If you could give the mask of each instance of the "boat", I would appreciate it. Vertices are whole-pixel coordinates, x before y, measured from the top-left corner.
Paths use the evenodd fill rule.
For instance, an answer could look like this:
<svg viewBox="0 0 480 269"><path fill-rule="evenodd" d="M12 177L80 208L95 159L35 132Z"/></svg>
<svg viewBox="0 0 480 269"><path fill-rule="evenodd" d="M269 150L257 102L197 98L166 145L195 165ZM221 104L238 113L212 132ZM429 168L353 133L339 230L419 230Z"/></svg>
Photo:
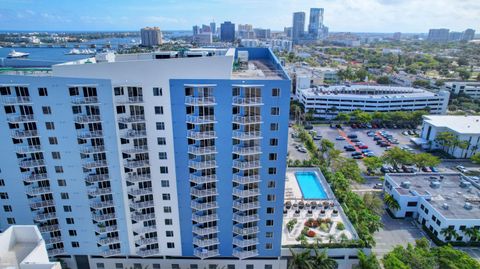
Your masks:
<svg viewBox="0 0 480 269"><path fill-rule="evenodd" d="M94 50L86 49L81 50L79 49L73 48L75 49L72 49L68 52L64 54L67 55L88 55L95 54L95 52Z"/></svg>
<svg viewBox="0 0 480 269"><path fill-rule="evenodd" d="M30 53L20 52L14 51L16 50L11 50L11 51L7 56L7 58L24 58L28 57Z"/></svg>

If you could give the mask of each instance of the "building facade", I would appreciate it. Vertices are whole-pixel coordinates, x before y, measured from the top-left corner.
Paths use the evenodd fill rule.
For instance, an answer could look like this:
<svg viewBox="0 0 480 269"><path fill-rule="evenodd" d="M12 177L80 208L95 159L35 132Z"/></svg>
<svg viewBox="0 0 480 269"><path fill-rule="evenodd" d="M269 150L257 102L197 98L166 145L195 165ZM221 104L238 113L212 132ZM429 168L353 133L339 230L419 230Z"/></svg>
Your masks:
<svg viewBox="0 0 480 269"><path fill-rule="evenodd" d="M225 21L227 22L222 23L220 29L220 40L224 42L234 42L235 40L235 24L234 24L229 21Z"/></svg>
<svg viewBox="0 0 480 269"><path fill-rule="evenodd" d="M93 58L53 66L53 76L0 76L0 91L4 108L0 115L3 119L1 167L0 204L13 209L0 217L0 229L5 229L13 224L37 224L47 243L49 255L78 261L92 257L145 257L168 256L175 257L241 259L254 257L275 260L280 254L281 231L284 181L288 120L290 80L271 51L260 49L231 49L217 56L202 57L170 58L163 54L140 54ZM232 70L241 57L242 63Z"/></svg>
<svg viewBox="0 0 480 269"><path fill-rule="evenodd" d="M292 34L292 40L294 44L299 44L301 39L303 39L303 38L305 34L305 12L294 12L293 15L292 31L291 36Z"/></svg>
<svg viewBox="0 0 480 269"><path fill-rule="evenodd" d="M430 29L427 38L427 40L431 42L448 42L449 40L449 29L445 29L443 28L441 29Z"/></svg>
<svg viewBox="0 0 480 269"><path fill-rule="evenodd" d="M320 37L321 37L323 29L323 23L324 9L322 8L311 8L310 11L309 21L308 30L309 35L316 39Z"/></svg>
<svg viewBox="0 0 480 269"><path fill-rule="evenodd" d="M161 44L162 44L162 34L159 27L147 27L141 29L141 45L144 46L148 47L157 46Z"/></svg>
<svg viewBox="0 0 480 269"><path fill-rule="evenodd" d="M457 81L455 82L446 82L444 86L444 89L449 91L454 94L463 94L476 99L480 98L480 82L473 82Z"/></svg>

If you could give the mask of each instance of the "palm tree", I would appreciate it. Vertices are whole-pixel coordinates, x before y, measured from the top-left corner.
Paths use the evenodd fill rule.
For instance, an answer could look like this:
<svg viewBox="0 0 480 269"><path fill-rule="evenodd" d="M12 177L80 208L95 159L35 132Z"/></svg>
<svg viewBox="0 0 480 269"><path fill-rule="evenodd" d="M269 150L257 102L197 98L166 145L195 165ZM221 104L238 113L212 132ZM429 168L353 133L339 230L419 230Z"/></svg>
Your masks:
<svg viewBox="0 0 480 269"><path fill-rule="evenodd" d="M362 250L358 251L359 264L353 267L356 269L380 269L380 266L378 261L376 257L373 253L369 255L367 255L366 255Z"/></svg>
<svg viewBox="0 0 480 269"><path fill-rule="evenodd" d="M311 253L310 249L307 249L302 252L298 253L295 253L290 247L290 251L292 255L288 265L288 269L315 269L315 268L312 263L310 256L311 256L310 251Z"/></svg>
<svg viewBox="0 0 480 269"><path fill-rule="evenodd" d="M471 243L477 241L479 238L480 240L480 230L478 228L472 227L471 227L464 229L463 232L470 240L468 241Z"/></svg>
<svg viewBox="0 0 480 269"><path fill-rule="evenodd" d="M312 260L312 263L315 269L334 269L338 268L338 263L333 259L329 257L328 256L326 250L319 252L317 248L314 248L315 255Z"/></svg>
<svg viewBox="0 0 480 269"><path fill-rule="evenodd" d="M395 211L401 208L399 204L394 197L387 193L386 193L384 197L384 201L388 208L394 211Z"/></svg>
<svg viewBox="0 0 480 269"><path fill-rule="evenodd" d="M331 243L335 241L336 239L335 235L331 234L330 233L327 237L329 241L329 243Z"/></svg>
<svg viewBox="0 0 480 269"><path fill-rule="evenodd" d="M459 236L455 229L451 227L449 227L441 230L440 234L444 235L445 239L445 241L453 241L450 239L455 239Z"/></svg>

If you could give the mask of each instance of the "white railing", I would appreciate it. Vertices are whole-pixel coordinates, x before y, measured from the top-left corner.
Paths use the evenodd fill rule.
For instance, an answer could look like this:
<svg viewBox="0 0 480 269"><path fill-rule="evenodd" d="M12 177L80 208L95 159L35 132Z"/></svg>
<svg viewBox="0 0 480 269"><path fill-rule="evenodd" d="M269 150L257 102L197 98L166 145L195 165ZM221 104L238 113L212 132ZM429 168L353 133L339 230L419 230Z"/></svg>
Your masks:
<svg viewBox="0 0 480 269"><path fill-rule="evenodd" d="M233 228L233 232L240 235L245 235L254 234L259 232L259 228L258 226L242 228L243 227L234 226Z"/></svg>
<svg viewBox="0 0 480 269"><path fill-rule="evenodd" d="M216 202L207 202L203 203L201 202L191 201L191 208L198 210L206 210L218 208L218 203Z"/></svg>
<svg viewBox="0 0 480 269"><path fill-rule="evenodd" d="M39 195L43 194L50 193L52 192L50 188L51 187L41 187L31 186L26 188L26 193L31 196Z"/></svg>
<svg viewBox="0 0 480 269"><path fill-rule="evenodd" d="M21 131L19 130L15 130L11 132L11 136L15 138L23 138L39 136L37 130L25 130Z"/></svg>
<svg viewBox="0 0 480 269"><path fill-rule="evenodd" d="M233 153L235 153L241 155L248 155L261 154L261 147L259 146L241 147L243 146L234 146L233 149Z"/></svg>
<svg viewBox="0 0 480 269"><path fill-rule="evenodd" d="M151 187L145 188L131 187L133 188L129 189L127 193L130 195L134 196L141 195L152 194L153 190Z"/></svg>
<svg viewBox="0 0 480 269"><path fill-rule="evenodd" d="M130 207L136 209L140 209L149 207L153 207L154 205L154 204L153 200L147 200L149 201L137 202L130 201Z"/></svg>
<svg viewBox="0 0 480 269"><path fill-rule="evenodd" d="M145 115L129 115L131 116L127 116L121 117L117 120L122 123L142 122L145 121Z"/></svg>
<svg viewBox="0 0 480 269"><path fill-rule="evenodd" d="M233 181L240 184L246 184L260 182L260 176L258 175L245 175L245 176L234 174L233 177Z"/></svg>
<svg viewBox="0 0 480 269"><path fill-rule="evenodd" d="M198 215L194 213L192 215L192 220L197 222L199 223L203 223L210 222L218 220L218 216L217 214L203 215Z"/></svg>
<svg viewBox="0 0 480 269"><path fill-rule="evenodd" d="M86 97L78 97L72 98L71 102L74 104L90 104L99 103L99 100L97 96L88 96Z"/></svg>
<svg viewBox="0 0 480 269"><path fill-rule="evenodd" d="M31 103L31 97L29 96L14 96L10 97L3 97L2 100L4 104L16 104Z"/></svg>
<svg viewBox="0 0 480 269"><path fill-rule="evenodd" d="M260 195L260 191L258 188L252 189L243 190L243 189L234 188L233 191L233 195L240 197L247 197L256 196Z"/></svg>
<svg viewBox="0 0 480 269"><path fill-rule="evenodd" d="M105 152L106 150L104 146L84 146L80 148L80 152L85 154L94 153Z"/></svg>
<svg viewBox="0 0 480 269"><path fill-rule="evenodd" d="M48 175L47 173L37 174L32 173L28 174L24 174L23 179L25 181L30 183L34 182L48 179Z"/></svg>
<svg viewBox="0 0 480 269"><path fill-rule="evenodd" d="M204 259L213 257L221 255L220 254L218 249L211 250L203 249L195 249L194 251L194 255L199 258Z"/></svg>
<svg viewBox="0 0 480 269"><path fill-rule="evenodd" d="M88 175L85 177L85 181L89 183L94 183L109 180L109 176L106 174L90 174L92 175Z"/></svg>
<svg viewBox="0 0 480 269"><path fill-rule="evenodd" d="M216 188L206 189L202 189L202 190L192 187L190 190L190 195L197 197L201 197L212 196L218 195L217 189Z"/></svg>
<svg viewBox="0 0 480 269"><path fill-rule="evenodd" d="M75 121L79 123L85 123L96 122L100 122L101 120L101 119L100 115L80 115L75 117Z"/></svg>
<svg viewBox="0 0 480 269"><path fill-rule="evenodd" d="M193 240L193 244L198 246L199 247L206 247L214 245L219 244L219 240L218 238L204 239L198 238L194 238Z"/></svg>
<svg viewBox="0 0 480 269"><path fill-rule="evenodd" d="M233 167L239 169L246 169L261 168L260 161L246 161L234 160L233 163Z"/></svg>
<svg viewBox="0 0 480 269"><path fill-rule="evenodd" d="M246 131L248 132L242 131L233 131L233 138L241 140L262 139L262 133L259 131Z"/></svg>
<svg viewBox="0 0 480 269"><path fill-rule="evenodd" d="M242 106L250 106L259 105L263 105L262 98L260 97L240 97L236 96L238 97L233 97L233 105Z"/></svg>
<svg viewBox="0 0 480 269"><path fill-rule="evenodd" d="M27 153L43 151L40 145L35 145L31 146L19 146L16 148L16 152L19 153Z"/></svg>
<svg viewBox="0 0 480 269"><path fill-rule="evenodd" d="M213 115L203 116L191 115L187 115L186 120L187 122L197 124L215 123L216 121L215 116Z"/></svg>
<svg viewBox="0 0 480 269"><path fill-rule="evenodd" d="M233 216L233 220L239 223L245 223L259 221L259 219L260 219L258 214L248 215L240 215L235 213Z"/></svg>
<svg viewBox="0 0 480 269"><path fill-rule="evenodd" d="M35 117L31 114L32 115L23 115L7 116L7 121L10 122L24 122L35 121L34 118Z"/></svg>
<svg viewBox="0 0 480 269"><path fill-rule="evenodd" d="M129 129L129 130L121 132L120 135L121 137L125 138L129 138L146 137L147 135L147 134L146 130L135 130Z"/></svg>
<svg viewBox="0 0 480 269"><path fill-rule="evenodd" d="M213 154L217 153L217 149L216 146L207 146L203 147L195 146L188 146L188 153L196 155L200 155Z"/></svg>
<svg viewBox="0 0 480 269"><path fill-rule="evenodd" d="M190 178L190 182L192 182L198 184L212 183L217 181L217 176L215 175L197 176L199 175L190 174L189 176Z"/></svg>
<svg viewBox="0 0 480 269"><path fill-rule="evenodd" d="M153 213L142 214L140 213L134 212L136 213L132 213L131 216L132 220L139 221L143 221L148 220L155 219L155 214Z"/></svg>
<svg viewBox="0 0 480 269"><path fill-rule="evenodd" d="M85 139L94 138L103 137L103 131L99 130L94 130L96 131L81 131L77 132L77 137L80 138Z"/></svg>
<svg viewBox="0 0 480 269"><path fill-rule="evenodd" d="M260 208L260 203L258 202L248 202L244 203L240 202L233 202L233 208L238 209L236 210L244 211L253 209Z"/></svg>
<svg viewBox="0 0 480 269"><path fill-rule="evenodd" d="M237 238L233 238L233 244L239 247L246 247L259 244L259 242L258 238L247 239Z"/></svg>
<svg viewBox="0 0 480 269"><path fill-rule="evenodd" d="M262 123L262 119L261 116L233 116L233 121L234 123L243 124L251 124Z"/></svg>
<svg viewBox="0 0 480 269"><path fill-rule="evenodd" d="M252 250L248 251L246 250L234 249L233 252L233 256L234 256L240 259L243 259L251 257L258 256L258 250Z"/></svg>
<svg viewBox="0 0 480 269"><path fill-rule="evenodd" d="M188 166L191 168L198 169L196 170L203 169L213 168L217 167L216 161L215 160L207 161L199 161L191 160L188 162Z"/></svg>
<svg viewBox="0 0 480 269"><path fill-rule="evenodd" d="M217 137L216 132L214 131L188 131L187 133L187 137L193 139L212 139Z"/></svg>
<svg viewBox="0 0 480 269"><path fill-rule="evenodd" d="M185 97L185 103L186 105L201 106L212 105L216 105L216 102L215 97L198 97L189 96Z"/></svg>
<svg viewBox="0 0 480 269"><path fill-rule="evenodd" d="M96 209L100 209L108 207L113 207L114 205L114 204L113 200L106 200L108 201L94 202L90 202L90 207Z"/></svg>
<svg viewBox="0 0 480 269"><path fill-rule="evenodd" d="M145 181L147 181L151 180L151 175L149 174L139 174L132 172L134 173L128 173L126 177L126 180L133 183Z"/></svg>
<svg viewBox="0 0 480 269"><path fill-rule="evenodd" d="M56 213L54 212L50 212L52 213L42 213L35 215L34 219L37 221L41 221L48 220L56 218Z"/></svg>
<svg viewBox="0 0 480 269"><path fill-rule="evenodd" d="M116 217L115 213L110 213L108 214L92 214L92 219L96 221L103 221L113 219L117 218Z"/></svg>
<svg viewBox="0 0 480 269"><path fill-rule="evenodd" d="M217 226L213 227L202 228L195 226L193 226L192 230L194 234L201 235L201 236L210 234L217 233L219 230Z"/></svg>

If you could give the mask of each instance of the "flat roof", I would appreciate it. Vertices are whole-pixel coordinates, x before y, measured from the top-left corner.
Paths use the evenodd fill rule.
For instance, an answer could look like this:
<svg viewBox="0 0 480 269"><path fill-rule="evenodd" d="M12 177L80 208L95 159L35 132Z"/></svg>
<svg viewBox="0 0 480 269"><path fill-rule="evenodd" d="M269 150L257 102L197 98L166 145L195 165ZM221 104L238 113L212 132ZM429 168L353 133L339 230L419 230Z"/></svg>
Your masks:
<svg viewBox="0 0 480 269"><path fill-rule="evenodd" d="M460 134L480 134L480 116L465 116L443 115L424 115L424 121L436 127L442 127L450 129L450 130Z"/></svg>
<svg viewBox="0 0 480 269"><path fill-rule="evenodd" d="M432 92L421 89L410 87L382 86L374 85L337 85L333 86L320 86L301 90L303 95L308 98L320 97L325 96L353 98L360 98L369 99L373 98L378 99L398 99L403 98L426 97L434 97L439 96Z"/></svg>
<svg viewBox="0 0 480 269"><path fill-rule="evenodd" d="M283 70L275 68L274 65L269 62L265 59L259 59L255 60L248 60L248 63L242 68L234 68L232 72L232 78L239 79L245 78L246 79L250 78L263 79L283 79Z"/></svg>
<svg viewBox="0 0 480 269"><path fill-rule="evenodd" d="M402 195L417 196L422 196L440 213L447 219L480 219L480 190L477 184L461 173L416 173L414 174L388 174L388 177L398 185L393 187ZM402 187L402 182L409 181L411 184L409 188ZM431 182L439 182L439 188L431 188ZM469 182L472 187L462 187L460 182ZM464 207L467 202L473 206L471 210ZM447 210L443 205L448 205Z"/></svg>

